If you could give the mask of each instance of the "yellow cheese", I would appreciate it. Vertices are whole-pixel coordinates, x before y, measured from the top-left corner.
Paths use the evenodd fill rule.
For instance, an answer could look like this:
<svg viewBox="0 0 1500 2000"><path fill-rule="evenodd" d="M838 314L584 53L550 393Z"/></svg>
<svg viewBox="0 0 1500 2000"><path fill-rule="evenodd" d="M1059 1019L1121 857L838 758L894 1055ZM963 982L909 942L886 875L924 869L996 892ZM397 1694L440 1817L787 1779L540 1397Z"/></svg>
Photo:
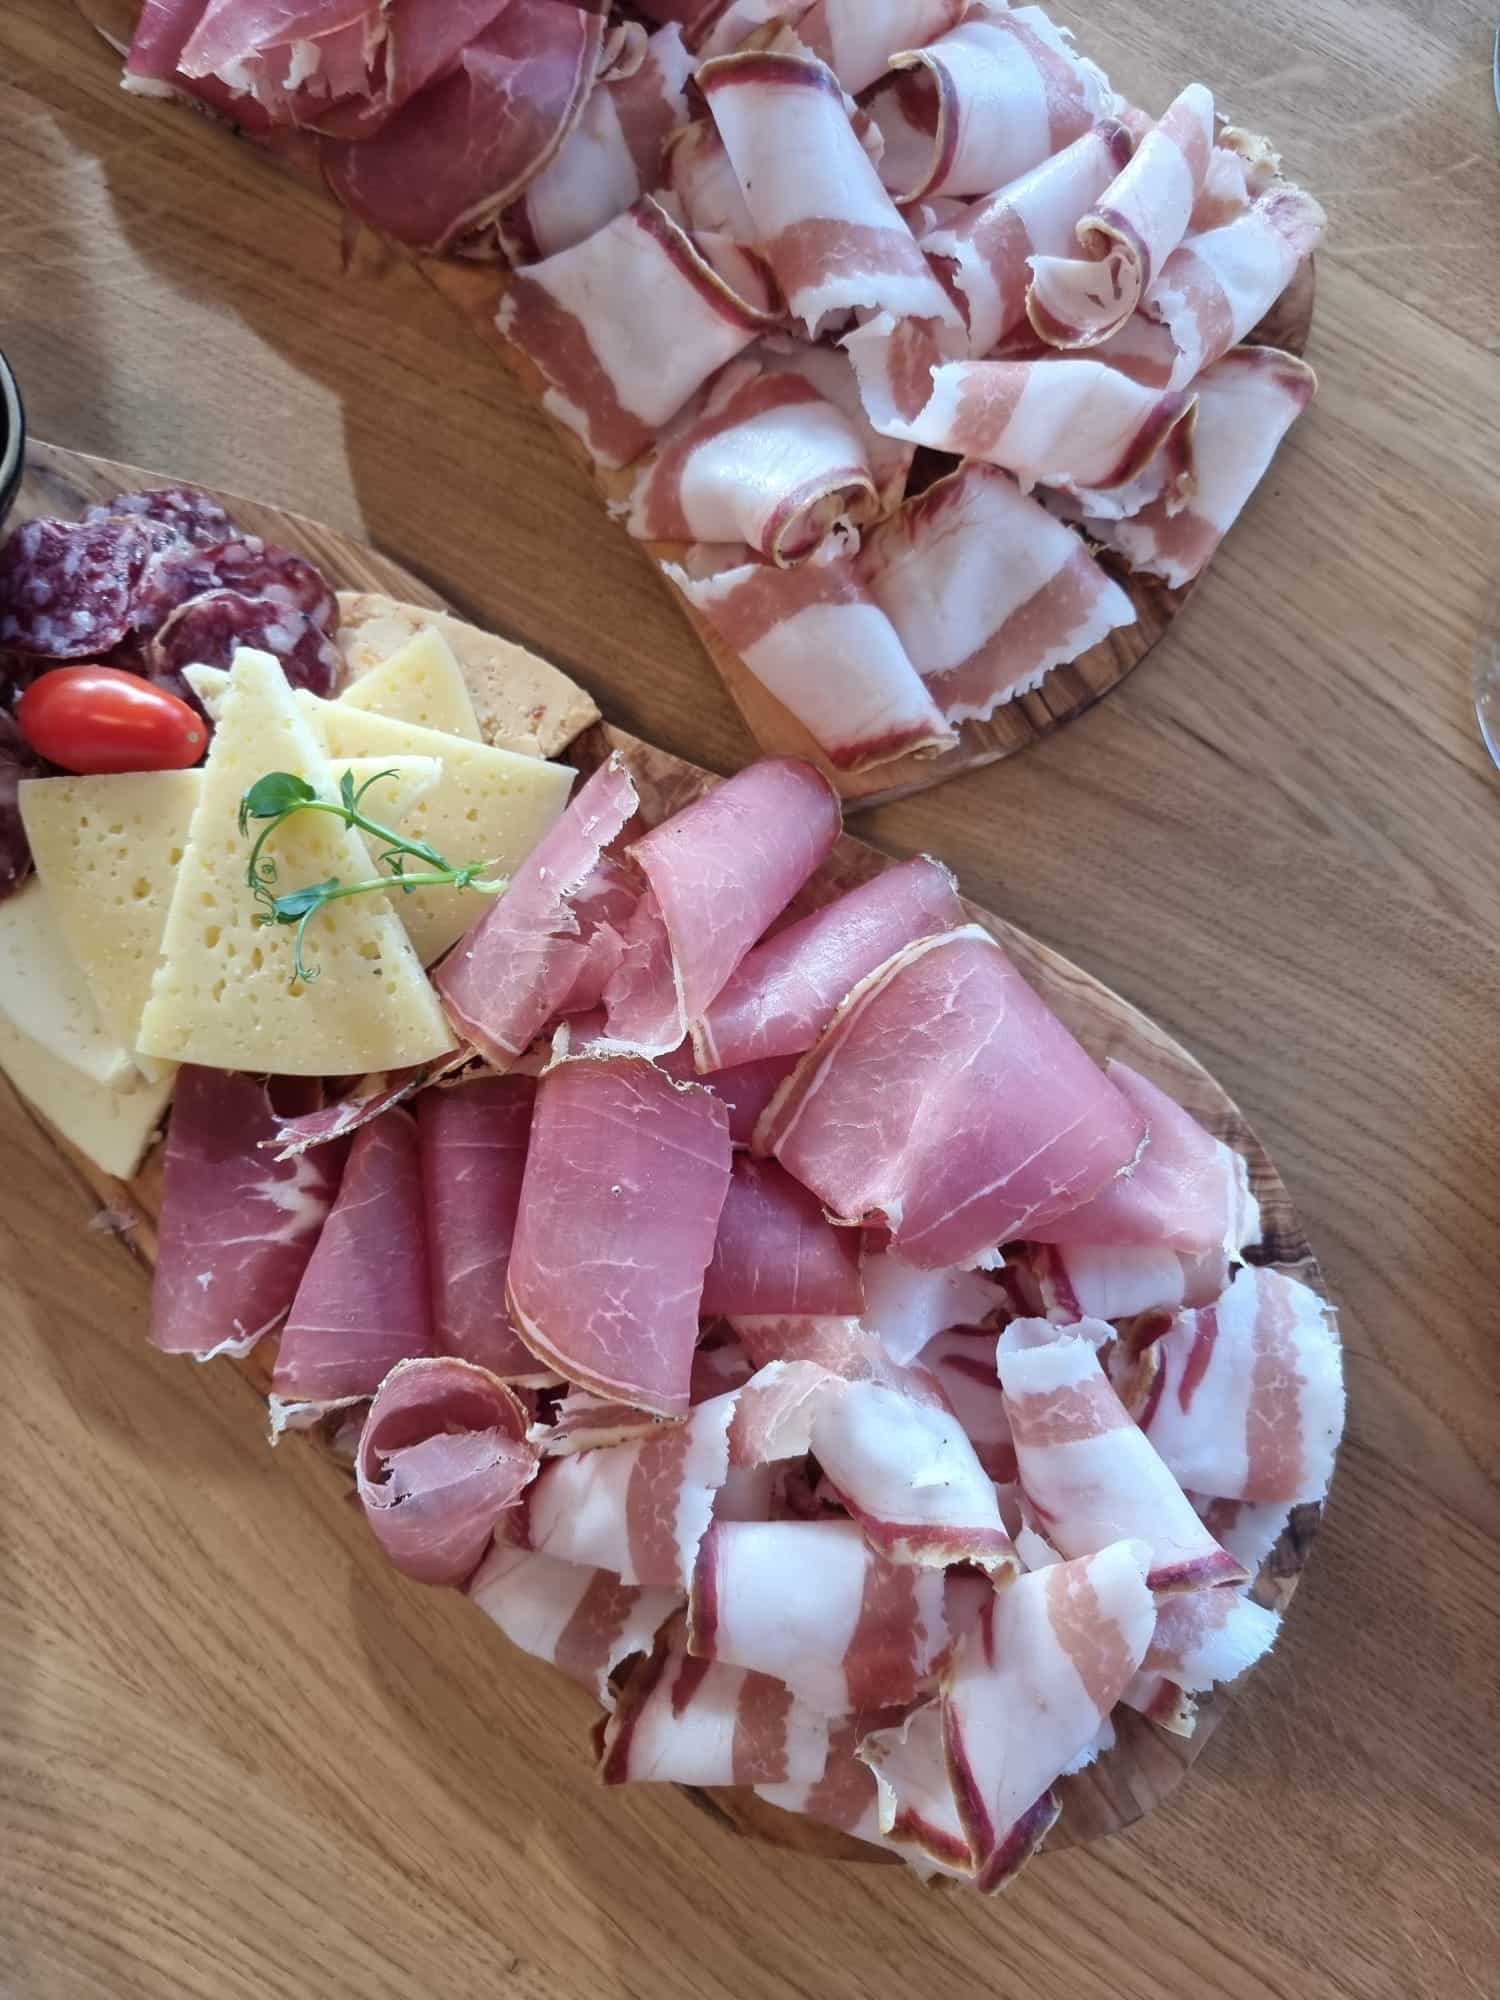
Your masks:
<svg viewBox="0 0 1500 2000"><path fill-rule="evenodd" d="M277 662L265 654L242 649L231 673L167 919L161 956L141 1023L139 1046L148 1055L221 1067L289 1074L338 1075L414 1065L447 1053L453 1041L436 997L385 894L355 896L326 906L307 926L303 958L316 975L305 982L294 979L294 926L260 926L261 907L244 878L251 845L236 825L242 796L262 775L290 771L327 797L337 788L335 775ZM281 894L333 877L350 883L366 876L370 859L359 836L329 814L299 813L277 828L267 848Z"/></svg>
<svg viewBox="0 0 1500 2000"><path fill-rule="evenodd" d="M40 881L34 878L0 906L0 1010L11 1025L79 1075L106 1089L125 1089L141 1079L127 1048L104 1025L83 972L72 957Z"/></svg>
<svg viewBox="0 0 1500 2000"><path fill-rule="evenodd" d="M86 1076L4 1020L0 1018L0 1065L20 1095L70 1143L104 1172L125 1180L135 1172L162 1118L172 1090L172 1074L153 1084L136 1077L133 1089L111 1089Z"/></svg>
<svg viewBox="0 0 1500 2000"><path fill-rule="evenodd" d="M342 704L475 742L481 741L481 732L466 682L451 646L437 629L429 627L349 685L340 697Z"/></svg>
<svg viewBox="0 0 1500 2000"><path fill-rule="evenodd" d="M21 813L41 881L63 939L87 981L106 1029L125 1049L134 1050L158 960L176 876L187 846L189 827L203 789L204 771L191 771L26 780L20 786ZM433 758L393 758L382 761L350 760L357 784L388 769L396 773L373 787L368 796L371 811L393 823L438 782L442 768ZM143 1055L137 1061L148 1076L162 1074L159 1060Z"/></svg>

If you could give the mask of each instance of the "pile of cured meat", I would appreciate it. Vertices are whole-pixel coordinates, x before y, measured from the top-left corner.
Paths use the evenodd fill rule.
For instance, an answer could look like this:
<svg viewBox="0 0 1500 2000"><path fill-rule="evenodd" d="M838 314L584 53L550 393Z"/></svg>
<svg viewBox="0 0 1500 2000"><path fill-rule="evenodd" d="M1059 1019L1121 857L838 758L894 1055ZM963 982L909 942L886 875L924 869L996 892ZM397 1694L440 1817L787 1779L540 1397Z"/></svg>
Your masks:
<svg viewBox="0 0 1500 2000"><path fill-rule="evenodd" d="M134 87L181 90L251 126L311 133L324 179L356 217L414 248L511 259L498 325L527 358L550 412L582 441L631 533L653 544L693 609L843 770L952 746L957 733L1136 620L1121 565L1183 586L1208 562L1316 387L1296 356L1247 343L1322 238L1322 209L1283 175L1269 143L1221 122L1210 90L1193 83L1158 118L1126 101L1038 6L976 0L644 0L656 31L553 0L339 0L278 7L275 39L249 0L160 0L146 9L126 73Z"/></svg>
<svg viewBox="0 0 1500 2000"><path fill-rule="evenodd" d="M272 1427L322 1425L350 1450L369 1527L409 1577L464 1590L517 1645L576 1678L601 1702L603 1778L739 1786L986 1890L1011 1878L1057 1816L1056 1783L1110 1745L1118 1705L1191 1733L1195 1695L1255 1662L1279 1623L1249 1589L1294 1507L1324 1495L1343 1419L1339 1347L1322 1301L1294 1279L1240 1260L1260 1229L1243 1162L1142 1074L1092 1060L965 909L941 865L917 858L827 900L840 812L826 782L807 764L763 761L648 829L632 773L617 754L602 765L435 979L477 1066L458 1080L375 1079L332 1103L315 1087L184 1068L169 1133L152 1337L174 1353L243 1354L277 1327Z"/></svg>

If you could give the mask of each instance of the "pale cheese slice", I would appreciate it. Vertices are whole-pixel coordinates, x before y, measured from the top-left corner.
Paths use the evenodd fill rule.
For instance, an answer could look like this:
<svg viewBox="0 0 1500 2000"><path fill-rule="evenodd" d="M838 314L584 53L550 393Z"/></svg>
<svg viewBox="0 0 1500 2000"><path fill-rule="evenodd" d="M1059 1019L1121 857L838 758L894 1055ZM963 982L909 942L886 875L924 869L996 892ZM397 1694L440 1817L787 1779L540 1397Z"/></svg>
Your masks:
<svg viewBox="0 0 1500 2000"><path fill-rule="evenodd" d="M237 826L242 794L268 772L289 771L331 798L337 779L277 662L267 654L242 649L230 676L167 919L161 956L141 1023L139 1047L149 1055L219 1067L287 1074L337 1075L414 1066L447 1053L453 1042L438 1001L384 893L361 894L329 905L309 923L303 955L317 975L306 982L294 979L294 927L257 924L261 906L245 880L250 843ZM331 815L304 811L278 827L268 848L282 893L333 877L350 884L367 876L370 859L359 836Z"/></svg>
<svg viewBox="0 0 1500 2000"><path fill-rule="evenodd" d="M177 872L186 850L190 822L202 793L205 772L198 770L25 780L19 787L20 810L39 876L65 942L88 983L105 1027L128 1050L135 1050L158 959ZM440 780L441 766L434 758L349 759L357 785L380 777L367 796L371 813L393 825ZM143 1054L136 1059L148 1078L165 1073L160 1060Z"/></svg>
<svg viewBox="0 0 1500 2000"><path fill-rule="evenodd" d="M112 1089L85 1075L8 1022L0 1018L0 1065L19 1094L67 1141L104 1173L126 1180L137 1170L163 1117L172 1089L172 1072L153 1084L135 1076L135 1088Z"/></svg>
<svg viewBox="0 0 1500 2000"><path fill-rule="evenodd" d="M474 704L452 648L436 628L428 627L348 686L339 698L344 705L475 742L482 741Z"/></svg>
<svg viewBox="0 0 1500 2000"><path fill-rule="evenodd" d="M70 952L41 882L34 877L0 906L0 1010L12 1026L82 1078L106 1089L125 1090L141 1080L129 1050L105 1026L83 971Z"/></svg>

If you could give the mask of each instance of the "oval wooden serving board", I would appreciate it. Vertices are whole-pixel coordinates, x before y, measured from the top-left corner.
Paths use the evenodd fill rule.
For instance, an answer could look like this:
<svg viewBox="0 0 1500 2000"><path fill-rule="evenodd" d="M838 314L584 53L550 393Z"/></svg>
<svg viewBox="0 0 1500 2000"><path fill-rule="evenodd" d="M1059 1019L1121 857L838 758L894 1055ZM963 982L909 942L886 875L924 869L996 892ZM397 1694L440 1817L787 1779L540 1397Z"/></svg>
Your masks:
<svg viewBox="0 0 1500 2000"><path fill-rule="evenodd" d="M1001 707L989 721L962 723L956 747L938 755L911 754L856 774L833 769L810 734L664 579L757 742L766 753L801 756L823 768L850 810L887 803L1014 754L1075 718L1114 689L1153 651L1191 596L1197 582L1173 591L1154 578L1134 574L1108 552L1100 558L1133 600L1138 619L1071 663L1051 671L1039 688ZM541 406L541 381L525 354L500 337L494 322L506 279L502 266L412 255L411 259L430 286L459 311L485 340L497 348L532 403ZM1315 299L1315 270L1310 259L1250 340L1304 354L1310 335ZM85 19L118 54L129 48L143 0L74 0ZM324 192L313 139L300 135L279 135L263 149L285 170ZM554 424L559 444L583 466L607 503L629 491L630 476L597 471L574 434ZM152 102L151 115L198 116L186 106ZM642 545L657 567L681 553L677 549Z"/></svg>
<svg viewBox="0 0 1500 2000"><path fill-rule="evenodd" d="M970 903L970 914L1002 944L1038 991L1098 1059L1123 1056L1163 1086L1246 1159L1266 1234L1259 1257L1323 1291L1320 1272L1275 1166L1226 1093L1188 1052L1098 980L993 913ZM1170 1735L1128 1709L1116 1712L1117 1745L1087 1770L1063 1782L1064 1812L1047 1845L1049 1849L1097 1838L1131 1824L1175 1789L1230 1703L1224 1692L1200 1701L1198 1730L1189 1740ZM376 592L436 609L448 607L399 563L306 518L219 491L217 496L240 526L309 555L338 588ZM77 519L89 506L126 490L176 482L162 475L33 442L12 525L35 514ZM585 774L616 748L624 754L639 785L646 817L658 821L717 784L717 777L601 722L584 729L565 754ZM749 1791L690 1792L689 1796L724 1827L828 1858L885 1860L870 1847L764 1804ZM114 1233L148 1268L153 1261L161 1190L160 1146L128 1185L102 1174L53 1134L53 1142L119 1225ZM1321 1510L1301 1507L1257 1580L1256 1595L1280 1610L1290 1599L1309 1551ZM812 905L871 878L895 863L847 834L805 898ZM274 1336L238 1365L264 1394L274 1353ZM506 1642L496 1633L495 1644L502 1659Z"/></svg>

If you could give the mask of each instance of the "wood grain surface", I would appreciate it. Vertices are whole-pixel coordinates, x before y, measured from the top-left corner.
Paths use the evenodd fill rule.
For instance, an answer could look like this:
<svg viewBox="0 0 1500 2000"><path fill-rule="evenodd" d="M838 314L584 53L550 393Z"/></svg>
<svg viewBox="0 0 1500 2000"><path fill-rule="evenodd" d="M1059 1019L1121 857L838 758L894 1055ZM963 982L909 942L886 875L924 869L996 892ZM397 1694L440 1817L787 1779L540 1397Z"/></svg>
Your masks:
<svg viewBox="0 0 1500 2000"><path fill-rule="evenodd" d="M27 1119L4 1113L0 1580L0 1987L9 1997L519 2000L902 2000L915 1989L973 2000L1490 2000L1499 1992L1500 1198L1492 1054L1500 957L1500 797L1471 722L1468 656L1500 557L1500 146L1488 68L1493 19L1468 0L1156 0L1057 6L1134 94L1203 74L1235 117L1268 127L1333 217L1312 350L1323 394L1148 672L1028 755L869 815L860 830L894 853L941 852L976 898L1101 976L1191 1048L1226 1085L1278 1160L1343 1309L1352 1423L1311 1575L1284 1633L1176 1797L1124 1836L1047 1859L997 1905L924 1893L893 1870L829 1867L727 1837L680 1795L640 1790L611 1802L607 1839L587 1757L557 1749L551 1677L519 1664L500 1687L483 1621L391 1578L310 1457L267 1458L249 1385L157 1358L143 1344L143 1278L127 1257L101 1258L86 1199ZM62 0L11 0L0 12L0 330L40 435L290 505L394 553L467 611L552 656L595 690L613 722L722 771L753 754L669 600L491 358L408 268L340 270L337 220L222 135L121 96L109 58Z"/></svg>

